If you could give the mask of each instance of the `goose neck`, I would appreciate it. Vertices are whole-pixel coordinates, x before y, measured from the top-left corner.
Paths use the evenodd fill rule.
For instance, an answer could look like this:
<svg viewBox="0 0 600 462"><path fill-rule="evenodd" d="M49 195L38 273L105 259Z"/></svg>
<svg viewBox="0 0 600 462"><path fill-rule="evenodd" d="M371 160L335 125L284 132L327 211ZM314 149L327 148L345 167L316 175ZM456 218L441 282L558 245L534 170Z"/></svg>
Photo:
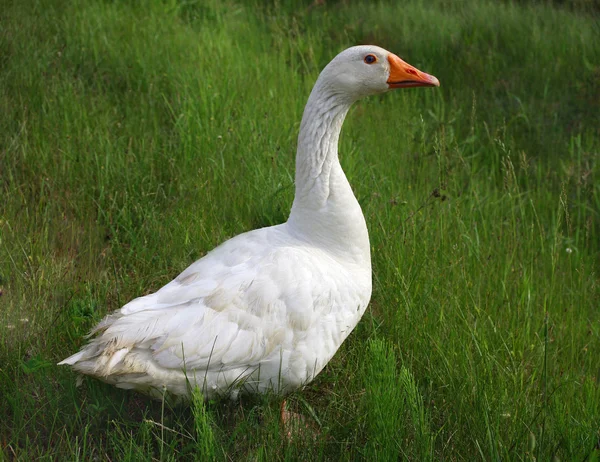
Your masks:
<svg viewBox="0 0 600 462"><path fill-rule="evenodd" d="M338 160L338 142L343 122L353 100L329 87L319 79L310 96L303 115L299 135L296 162L295 197L288 223L296 234L327 250L370 267L370 260L368 234L363 214Z"/></svg>
<svg viewBox="0 0 600 462"><path fill-rule="evenodd" d="M335 91L319 80L315 86L310 96L303 115L298 140L296 163L296 186L295 205L305 205L311 208L324 206L331 194L331 174L338 160L338 142L343 122L352 102Z"/></svg>

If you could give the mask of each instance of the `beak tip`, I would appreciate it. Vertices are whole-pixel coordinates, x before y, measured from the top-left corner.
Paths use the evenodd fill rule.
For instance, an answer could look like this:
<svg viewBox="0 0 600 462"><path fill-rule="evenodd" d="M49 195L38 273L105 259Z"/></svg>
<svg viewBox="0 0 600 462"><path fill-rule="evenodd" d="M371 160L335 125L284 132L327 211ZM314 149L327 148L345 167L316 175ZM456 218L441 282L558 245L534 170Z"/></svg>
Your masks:
<svg viewBox="0 0 600 462"><path fill-rule="evenodd" d="M440 86L440 82L439 81L435 76L429 75L428 75L430 82L433 86L438 87Z"/></svg>

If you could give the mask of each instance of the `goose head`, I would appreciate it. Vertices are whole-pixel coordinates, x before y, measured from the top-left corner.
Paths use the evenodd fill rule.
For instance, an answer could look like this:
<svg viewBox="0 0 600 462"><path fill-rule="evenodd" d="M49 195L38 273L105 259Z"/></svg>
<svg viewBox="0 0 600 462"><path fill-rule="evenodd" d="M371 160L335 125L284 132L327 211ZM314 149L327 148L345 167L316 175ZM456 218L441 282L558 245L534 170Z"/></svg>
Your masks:
<svg viewBox="0 0 600 462"><path fill-rule="evenodd" d="M353 100L361 98L365 96L382 93L391 89L426 86L431 87L440 86L437 78L418 70L394 54L382 48L372 45L351 47L338 54L324 69L321 76L330 88L335 89L336 93L343 94Z"/></svg>

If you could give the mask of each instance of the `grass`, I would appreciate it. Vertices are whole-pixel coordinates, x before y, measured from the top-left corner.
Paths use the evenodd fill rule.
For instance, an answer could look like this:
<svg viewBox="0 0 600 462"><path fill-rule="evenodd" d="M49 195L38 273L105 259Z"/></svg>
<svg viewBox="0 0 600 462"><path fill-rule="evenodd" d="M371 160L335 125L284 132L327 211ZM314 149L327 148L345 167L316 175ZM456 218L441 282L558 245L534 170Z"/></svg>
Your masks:
<svg viewBox="0 0 600 462"><path fill-rule="evenodd" d="M0 459L136 460L215 459L230 460L475 460L597 460L600 456L600 278L600 31L595 10L578 1L570 7L543 2L433 1L316 4L223 2L3 0L0 17ZM154 291L223 240L246 230L285 221L293 196L293 159L301 111L319 70L341 49L357 43L378 43L440 79L441 88L400 91L361 102L349 113L340 144L341 161L365 213L372 241L374 293L366 316L317 380L289 398L288 404L319 430L287 443L279 424L279 400L269 397L245 399L242 403L204 403L197 398L190 408L174 407L88 379L77 389L73 372L54 364L78 349L90 328L105 315L136 296Z"/></svg>

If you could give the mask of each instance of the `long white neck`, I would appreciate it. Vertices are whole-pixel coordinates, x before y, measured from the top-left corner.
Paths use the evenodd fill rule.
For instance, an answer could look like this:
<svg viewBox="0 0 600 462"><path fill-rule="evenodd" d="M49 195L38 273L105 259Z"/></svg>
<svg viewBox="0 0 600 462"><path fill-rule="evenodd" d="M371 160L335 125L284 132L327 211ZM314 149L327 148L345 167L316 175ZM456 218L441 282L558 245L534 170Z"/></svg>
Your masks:
<svg viewBox="0 0 600 462"><path fill-rule="evenodd" d="M338 159L338 140L343 122L353 99L334 91L321 75L312 91L304 111L299 134L296 162L295 189L295 197L288 222L294 232L316 245L324 248L337 256L355 261L358 264L370 266L370 249L367 229L362 211L345 176Z"/></svg>

